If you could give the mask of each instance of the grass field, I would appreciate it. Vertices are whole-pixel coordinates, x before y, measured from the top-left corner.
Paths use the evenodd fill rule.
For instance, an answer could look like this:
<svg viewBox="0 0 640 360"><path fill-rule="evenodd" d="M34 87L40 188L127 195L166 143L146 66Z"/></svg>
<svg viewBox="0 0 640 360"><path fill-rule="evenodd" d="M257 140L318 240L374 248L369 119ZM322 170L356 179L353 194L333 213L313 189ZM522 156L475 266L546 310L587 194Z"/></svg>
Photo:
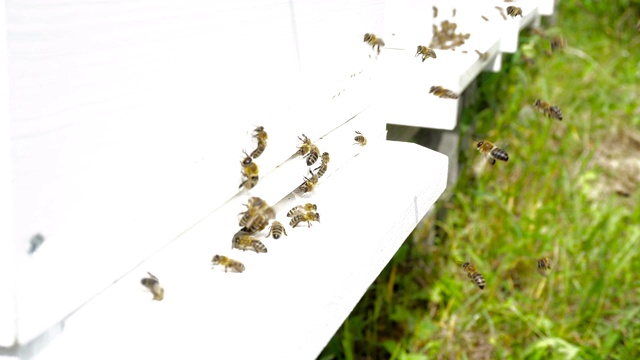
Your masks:
<svg viewBox="0 0 640 360"><path fill-rule="evenodd" d="M485 73L480 76L476 102L463 111L461 129L461 174L452 196L437 203L438 217L416 230L390 262L321 354L320 359L489 359L501 358L552 359L640 359L640 128L640 32L636 28L640 14L639 2L560 1L556 26L543 26L547 34L561 33L568 39L566 50L547 56L548 40L527 30L521 34L520 52L504 58L503 71L497 74ZM484 138L500 142L509 153L510 161L481 169L477 166L479 157L473 140ZM564 114L564 121L546 119L530 106L538 97L558 105ZM479 290L455 262L460 260L473 262L488 282L485 290ZM536 261L546 255L553 265L546 278L537 272ZM532 65L523 60L523 54L535 60Z"/></svg>

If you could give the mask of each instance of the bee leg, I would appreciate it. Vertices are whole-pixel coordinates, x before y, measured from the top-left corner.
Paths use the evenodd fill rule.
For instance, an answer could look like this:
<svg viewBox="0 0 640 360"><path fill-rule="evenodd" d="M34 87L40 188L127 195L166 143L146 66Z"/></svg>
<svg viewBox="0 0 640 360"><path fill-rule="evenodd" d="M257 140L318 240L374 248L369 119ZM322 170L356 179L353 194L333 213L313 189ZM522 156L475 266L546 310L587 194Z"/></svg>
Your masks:
<svg viewBox="0 0 640 360"><path fill-rule="evenodd" d="M491 158L489 160L491 166L495 165L496 161L495 159Z"/></svg>

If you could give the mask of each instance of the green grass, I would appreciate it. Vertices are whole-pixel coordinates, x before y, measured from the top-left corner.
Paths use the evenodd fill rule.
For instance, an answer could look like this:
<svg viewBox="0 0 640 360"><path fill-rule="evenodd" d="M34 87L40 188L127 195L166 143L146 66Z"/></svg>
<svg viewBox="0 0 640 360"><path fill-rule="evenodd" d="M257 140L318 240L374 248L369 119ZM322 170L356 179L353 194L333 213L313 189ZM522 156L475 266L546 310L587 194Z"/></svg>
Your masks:
<svg viewBox="0 0 640 360"><path fill-rule="evenodd" d="M640 33L635 28L640 15L639 2L560 1L557 26L546 28L547 34L562 33L570 46L562 53L546 56L547 41L534 33L522 32L520 52L505 58L501 73L480 75L477 101L462 113L461 165L463 169L451 197L437 203L439 217L417 228L374 283L322 353L320 359L484 359L493 358L560 359L639 359L640 355L640 196L637 173L629 166L613 166L621 161L636 160L640 165L640 117ZM510 161L477 173L473 168L479 156L471 140L485 138L503 143L510 156ZM545 119L530 107L536 98L546 99L562 108L565 119L561 122ZM487 287L480 292L466 277L455 260L470 260L486 278ZM547 255L553 263L548 278L536 272L536 259ZM536 61L532 66L523 61L523 52Z"/></svg>

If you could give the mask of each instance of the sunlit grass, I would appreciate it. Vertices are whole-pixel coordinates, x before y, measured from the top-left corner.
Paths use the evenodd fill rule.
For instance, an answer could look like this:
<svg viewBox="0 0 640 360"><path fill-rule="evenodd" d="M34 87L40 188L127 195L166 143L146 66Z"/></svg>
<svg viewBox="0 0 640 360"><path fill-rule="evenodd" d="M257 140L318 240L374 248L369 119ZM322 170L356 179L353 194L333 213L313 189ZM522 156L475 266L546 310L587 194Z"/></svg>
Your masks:
<svg viewBox="0 0 640 360"><path fill-rule="evenodd" d="M423 359L446 358L467 359L512 358L545 359L640 359L640 192L635 172L626 173L624 187L620 183L625 167L606 167L617 160L640 160L640 143L633 139L640 133L640 34L635 28L640 12L638 2L561 1L557 27L545 29L567 37L569 47L562 53L546 56L547 41L535 34L521 33L521 49L534 56L535 64L529 66L518 53L504 59L504 70L498 74L482 74L479 80L478 101L462 114L461 162L463 170L452 196L437 203L441 216L416 229L375 282L320 357L324 359ZM473 165L479 156L471 141L480 137L503 142L511 160L476 174ZM530 106L536 98L547 99L562 109L565 121L547 120ZM467 278L455 261L461 259L473 262L486 279L487 287L480 292ZM547 278L536 272L536 260L544 255L552 259L552 268Z"/></svg>

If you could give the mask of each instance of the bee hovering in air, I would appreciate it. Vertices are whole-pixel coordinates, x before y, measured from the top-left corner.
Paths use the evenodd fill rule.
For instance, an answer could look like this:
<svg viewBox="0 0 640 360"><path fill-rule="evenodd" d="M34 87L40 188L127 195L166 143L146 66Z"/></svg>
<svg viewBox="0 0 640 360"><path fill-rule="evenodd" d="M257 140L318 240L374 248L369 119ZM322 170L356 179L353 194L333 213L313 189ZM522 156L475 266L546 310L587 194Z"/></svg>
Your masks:
<svg viewBox="0 0 640 360"><path fill-rule="evenodd" d="M255 159L259 157L264 151L267 145L267 143L268 135L263 126L259 126L254 130L254 134L253 137L257 139L257 148L251 153L251 157Z"/></svg>
<svg viewBox="0 0 640 360"><path fill-rule="evenodd" d="M562 50L567 46L566 38L561 35L560 35L552 37L549 41L550 41L550 49L551 53Z"/></svg>
<svg viewBox="0 0 640 360"><path fill-rule="evenodd" d="M383 40L375 35L371 33L366 33L364 36L364 42L365 42L372 47L372 51L373 50L377 48L377 54L379 55L381 51L380 48L385 46L385 44Z"/></svg>
<svg viewBox="0 0 640 360"><path fill-rule="evenodd" d="M549 118L553 118L562 121L563 119L563 115L561 111L557 106L549 104L548 102L538 99L533 103L534 107L540 111Z"/></svg>
<svg viewBox="0 0 640 360"><path fill-rule="evenodd" d="M269 230L269 232L267 236L268 237L272 235L274 239L279 239L282 235L283 234L286 236L288 236L284 227L279 221L273 221L273 222Z"/></svg>
<svg viewBox="0 0 640 360"><path fill-rule="evenodd" d="M161 301L164 297L164 289L160 285L158 278L151 273L147 272L149 276L141 279L141 284L147 288L153 295L153 300Z"/></svg>
<svg viewBox="0 0 640 360"><path fill-rule="evenodd" d="M551 269L551 263L549 258L545 257L541 258L542 259L537 260L537 264L538 272L542 275L546 277L547 276L547 272Z"/></svg>
<svg viewBox="0 0 640 360"><path fill-rule="evenodd" d="M498 160L507 162L509 158L508 154L504 150L497 147L492 143L485 140L477 142L477 150L484 155L485 159L492 165L495 165L497 159Z"/></svg>
<svg viewBox="0 0 640 360"><path fill-rule="evenodd" d="M330 159L328 152L324 152L321 157L321 165L317 168L313 170L317 170L316 176L317 174L318 178L322 177L327 170Z"/></svg>
<svg viewBox="0 0 640 360"><path fill-rule="evenodd" d="M299 224L302 222L307 222L309 228L310 226L311 228L311 221L315 221L320 222L320 217L319 213L318 213L310 211L307 212L302 214L298 214L294 216L290 222L290 226L294 228Z"/></svg>
<svg viewBox="0 0 640 360"><path fill-rule="evenodd" d="M242 231L240 231L234 235L232 242L232 248L240 249L244 251L248 249L254 250L257 253L267 253L267 249L265 245L249 233Z"/></svg>
<svg viewBox="0 0 640 360"><path fill-rule="evenodd" d="M432 6L433 12L433 18L436 18L438 15L438 8L436 6Z"/></svg>
<svg viewBox="0 0 640 360"><path fill-rule="evenodd" d="M519 15L522 17L523 17L522 13L522 9L518 7L512 6L508 6L506 10L508 15L509 15L513 18Z"/></svg>
<svg viewBox="0 0 640 360"><path fill-rule="evenodd" d="M418 55L422 55L422 62L423 62L428 58L437 58L437 56L434 50L425 46L420 45L417 47L417 51L414 57L417 57Z"/></svg>
<svg viewBox="0 0 640 360"><path fill-rule="evenodd" d="M45 240L44 236L42 234L38 233L37 233L30 238L29 245L28 254L32 254L42 245Z"/></svg>
<svg viewBox="0 0 640 360"><path fill-rule="evenodd" d="M354 137L354 140L357 142L354 144L357 144L361 146L365 146L367 144L367 140L359 131L355 131L355 133L358 135Z"/></svg>
<svg viewBox="0 0 640 360"><path fill-rule="evenodd" d="M432 86L429 92L438 97L448 99L458 99L459 95L452 91L444 88L441 86Z"/></svg>
<svg viewBox="0 0 640 360"><path fill-rule="evenodd" d="M478 271L476 267L468 262L463 262L462 267L463 271L465 271L467 275L478 288L482 290L485 287L486 283L484 277Z"/></svg>
<svg viewBox="0 0 640 360"><path fill-rule="evenodd" d="M216 265L220 265L224 266L225 272L226 273L228 268L236 272L241 273L245 270L245 265L240 262L221 255L215 255L212 259L212 268L216 266Z"/></svg>
<svg viewBox="0 0 640 360"><path fill-rule="evenodd" d="M296 206L290 210L287 214L287 217L292 217L296 215L303 214L307 212L314 212L318 209L316 204L307 203L304 205L300 205Z"/></svg>

